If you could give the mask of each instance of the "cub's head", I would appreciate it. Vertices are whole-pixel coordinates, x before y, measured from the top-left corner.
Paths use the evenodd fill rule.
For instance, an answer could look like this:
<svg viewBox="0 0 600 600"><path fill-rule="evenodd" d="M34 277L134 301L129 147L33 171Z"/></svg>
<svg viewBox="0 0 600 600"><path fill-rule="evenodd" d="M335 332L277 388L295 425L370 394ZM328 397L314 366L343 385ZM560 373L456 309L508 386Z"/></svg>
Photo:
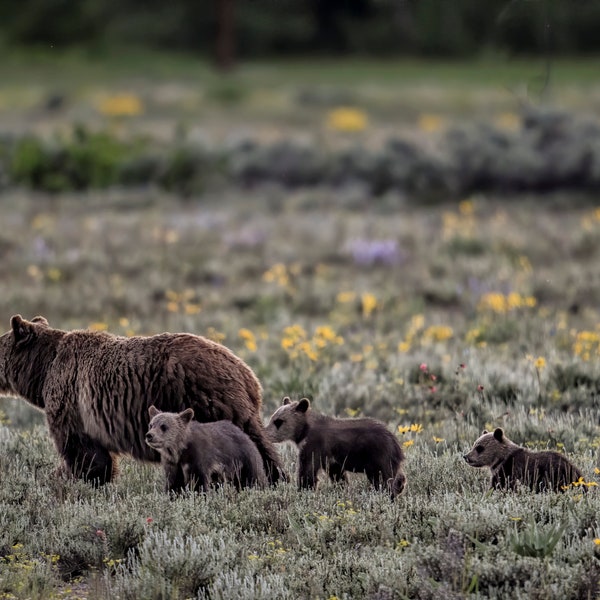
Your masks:
<svg viewBox="0 0 600 600"><path fill-rule="evenodd" d="M22 386L22 381L27 379L26 368L32 368L38 371L37 376L40 376L39 372L41 365L32 363L40 357L40 352L33 352L33 349L41 350L36 343L43 332L49 332L48 321L42 316L35 317L30 321L25 320L19 315L15 315L10 319L10 330L0 336L0 393L23 395L27 399L35 404L39 408L44 408L41 397L27 398ZM47 343L43 345L42 352L51 350Z"/></svg>
<svg viewBox="0 0 600 600"><path fill-rule="evenodd" d="M194 412L191 407L179 413L167 412L162 412L150 405L149 412L150 419L149 429L145 437L146 444L156 450L161 454L173 455L181 451L187 442L187 437L188 427L194 416Z"/></svg>
<svg viewBox="0 0 600 600"><path fill-rule="evenodd" d="M474 467L491 467L509 455L517 445L505 436L502 428L496 428L493 432L483 431L481 436L475 442L471 450L466 454L463 457L468 464Z"/></svg>
<svg viewBox="0 0 600 600"><path fill-rule="evenodd" d="M267 433L273 442L293 441L298 444L302 440L306 433L307 427L307 419L310 412L310 401L306 398L292 402L288 396L283 399L283 405L274 412L266 428Z"/></svg>

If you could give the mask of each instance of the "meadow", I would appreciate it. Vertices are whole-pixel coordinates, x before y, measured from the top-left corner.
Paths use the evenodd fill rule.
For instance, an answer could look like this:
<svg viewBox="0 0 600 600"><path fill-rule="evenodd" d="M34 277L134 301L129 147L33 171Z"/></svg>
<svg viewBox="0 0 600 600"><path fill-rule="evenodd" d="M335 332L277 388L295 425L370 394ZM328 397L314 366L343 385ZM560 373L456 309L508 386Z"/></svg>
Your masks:
<svg viewBox="0 0 600 600"><path fill-rule="evenodd" d="M161 469L122 458L119 478L100 489L54 476L58 459L41 415L17 399L0 399L0 598L45 598L378 599L531 598L592 599L600 597L600 395L600 278L600 200L559 190L541 195L480 193L433 204L399 191L375 197L361 185L294 187L269 182L246 187L226 185L183 198L162 189L111 189L50 195L12 187L4 190L0 202L0 318L7 331L11 314L44 315L53 327L104 330L127 336L186 330L218 340L242 357L256 372L264 388L263 415L266 421L285 395L310 398L316 410L343 417L366 415L383 420L402 442L406 455L407 489L395 502L369 488L361 475L341 486L323 480L316 491L298 491L294 481L296 449L280 446L290 481L265 490L220 490L171 498L164 493ZM483 430L499 426L519 445L563 452L581 468L585 478L562 493L489 492L489 474L469 467L462 457ZM473 97L460 85L450 89L485 110L485 81ZM311 118L302 111L292 130L300 135ZM428 128L406 116L414 134L429 135ZM443 78L433 94L438 111L445 88ZM14 131L35 125L16 113ZM254 114L253 91L240 114ZM372 112L383 124L386 110L375 103ZM371 94L385 99L390 89L383 84ZM12 74L16 98L24 84ZM210 135L218 136L225 122L221 117ZM445 118L460 119L465 115L458 108ZM256 119L257 135L270 134Z"/></svg>

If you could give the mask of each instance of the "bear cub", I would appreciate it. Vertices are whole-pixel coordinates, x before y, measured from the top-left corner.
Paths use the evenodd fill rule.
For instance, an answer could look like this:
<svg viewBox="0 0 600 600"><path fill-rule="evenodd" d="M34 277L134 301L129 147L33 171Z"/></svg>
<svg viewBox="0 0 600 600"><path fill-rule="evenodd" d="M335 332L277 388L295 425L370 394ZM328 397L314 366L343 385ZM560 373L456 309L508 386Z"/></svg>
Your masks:
<svg viewBox="0 0 600 600"><path fill-rule="evenodd" d="M404 456L401 446L396 438L383 423L369 418L348 419L331 417L317 413L310 408L310 401L306 398L292 402L289 397L285 397L282 406L274 412L266 429L267 433L274 442L292 441L299 447L298 468L298 484L300 488L315 488L319 470L325 471L332 481L340 481L345 478L346 472L364 472L373 486L377 489L386 484L393 499L402 492L406 481L402 468Z"/></svg>
<svg viewBox="0 0 600 600"><path fill-rule="evenodd" d="M519 482L530 487L534 492L551 491L563 491L583 477L581 471L563 455L555 451L541 451L535 452L519 446L506 437L502 428L496 428L494 432L483 431L482 435L476 440L470 452L463 457L470 466L482 468L487 466L492 472L491 489L502 489L515 490Z"/></svg>
<svg viewBox="0 0 600 600"><path fill-rule="evenodd" d="M238 489L256 485L265 486L267 482L266 474L259 451L248 435L229 421L224 420L206 423L200 423L193 420L194 411L190 408L178 413L160 411L153 406L149 406L149 429L145 437L146 443L160 454L166 478L166 491L178 491L182 484L196 490L207 491L210 486L230 482Z"/></svg>

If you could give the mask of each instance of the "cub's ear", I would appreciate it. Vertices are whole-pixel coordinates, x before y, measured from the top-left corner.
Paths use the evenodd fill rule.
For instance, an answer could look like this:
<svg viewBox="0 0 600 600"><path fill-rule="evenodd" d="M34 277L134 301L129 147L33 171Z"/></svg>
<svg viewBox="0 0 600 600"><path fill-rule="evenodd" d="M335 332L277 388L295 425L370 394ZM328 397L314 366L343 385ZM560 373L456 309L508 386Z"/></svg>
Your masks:
<svg viewBox="0 0 600 600"><path fill-rule="evenodd" d="M47 327L49 327L49 324L46 318L38 315L34 317L31 321L33 323Z"/></svg>
<svg viewBox="0 0 600 600"><path fill-rule="evenodd" d="M283 398L283 405L287 405L291 403L290 397L288 396L287 396Z"/></svg>
<svg viewBox="0 0 600 600"><path fill-rule="evenodd" d="M23 319L20 314L12 316L10 322L13 333L14 338L17 343L24 341L31 338L34 333L34 329L31 324L31 323Z"/></svg>
<svg viewBox="0 0 600 600"><path fill-rule="evenodd" d="M179 418L186 424L190 422L194 417L194 411L191 407L179 413Z"/></svg>
<svg viewBox="0 0 600 600"><path fill-rule="evenodd" d="M489 433L487 429L485 429L482 431L482 435L488 434Z"/></svg>
<svg viewBox="0 0 600 600"><path fill-rule="evenodd" d="M151 405L148 410L150 418L152 419L155 416L161 412L153 405Z"/></svg>
<svg viewBox="0 0 600 600"><path fill-rule="evenodd" d="M503 441L504 437L504 433L502 428L499 427L495 429L493 435L496 440L500 442Z"/></svg>
<svg viewBox="0 0 600 600"><path fill-rule="evenodd" d="M295 410L299 412L305 413L309 408L310 407L310 403L309 399L305 398L302 398L298 403Z"/></svg>

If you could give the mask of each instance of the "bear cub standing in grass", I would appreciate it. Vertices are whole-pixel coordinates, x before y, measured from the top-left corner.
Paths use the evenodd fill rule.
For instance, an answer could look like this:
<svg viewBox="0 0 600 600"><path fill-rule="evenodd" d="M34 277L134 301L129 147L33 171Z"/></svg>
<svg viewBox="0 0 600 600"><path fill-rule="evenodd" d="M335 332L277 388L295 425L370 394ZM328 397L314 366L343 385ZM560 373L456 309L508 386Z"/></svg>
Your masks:
<svg viewBox="0 0 600 600"><path fill-rule="evenodd" d="M267 480L260 453L248 435L229 421L224 420L207 423L193 421L194 411L190 408L178 413L160 411L153 406L149 406L149 430L145 437L147 444L159 452L166 479L166 491L176 491L182 487L178 480L178 473L183 472L183 486L190 486L197 490L206 491L211 485L230 482L238 489L255 485L266 486Z"/></svg>
<svg viewBox="0 0 600 600"><path fill-rule="evenodd" d="M347 472L364 472L374 487L379 490L383 483L388 486L392 499L401 493L405 485L406 478L402 470L404 455L398 440L381 422L368 418L348 419L336 418L316 413L310 409L310 401L306 398L292 402L289 397L285 397L282 406L274 412L266 429L273 442L293 441L299 448L298 469L298 484L300 488L315 488L318 473L322 468L333 481L341 481Z"/></svg>
<svg viewBox="0 0 600 600"><path fill-rule="evenodd" d="M575 466L563 455L554 451L544 451L534 452L517 445L505 436L502 428L496 428L494 432L483 431L482 435L475 442L471 451L464 456L465 462L474 467L489 467L492 473L491 484L491 489L506 489L515 490L518 481L537 492L548 491L562 491L583 477L581 471Z"/></svg>

